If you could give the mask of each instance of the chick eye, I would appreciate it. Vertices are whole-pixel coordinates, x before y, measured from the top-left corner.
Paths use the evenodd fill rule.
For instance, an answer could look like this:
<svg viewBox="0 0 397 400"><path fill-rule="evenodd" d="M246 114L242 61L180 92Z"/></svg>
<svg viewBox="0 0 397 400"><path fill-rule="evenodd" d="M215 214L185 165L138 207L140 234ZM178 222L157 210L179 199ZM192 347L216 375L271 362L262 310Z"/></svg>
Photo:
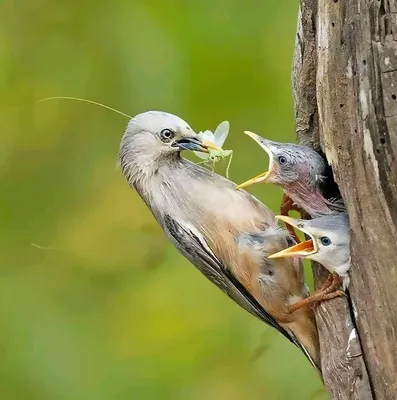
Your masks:
<svg viewBox="0 0 397 400"><path fill-rule="evenodd" d="M327 246L328 246L332 243L330 238L328 237L321 237L320 242L321 240L322 245Z"/></svg>
<svg viewBox="0 0 397 400"><path fill-rule="evenodd" d="M287 158L284 156L279 156L278 159L279 164L283 165L287 163Z"/></svg>
<svg viewBox="0 0 397 400"><path fill-rule="evenodd" d="M168 142L172 139L173 139L175 135L173 131L169 129L163 129L160 134L161 138L163 142Z"/></svg>

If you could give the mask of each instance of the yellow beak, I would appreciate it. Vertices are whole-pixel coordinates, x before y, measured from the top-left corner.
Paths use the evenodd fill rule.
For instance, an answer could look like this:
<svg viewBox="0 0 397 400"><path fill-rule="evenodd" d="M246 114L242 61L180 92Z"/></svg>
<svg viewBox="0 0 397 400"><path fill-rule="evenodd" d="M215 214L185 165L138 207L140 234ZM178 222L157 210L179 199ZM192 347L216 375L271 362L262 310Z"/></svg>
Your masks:
<svg viewBox="0 0 397 400"><path fill-rule="evenodd" d="M314 239L310 239L280 251L267 257L270 259L292 257L297 256L306 257L317 252L317 249L313 240ZM305 231L299 226L300 224L295 219L285 216L276 216L275 218L279 220L283 221L289 225L300 230L305 233L310 234Z"/></svg>
<svg viewBox="0 0 397 400"><path fill-rule="evenodd" d="M289 225L293 226L293 227L298 229L301 230L301 226L298 226L299 224L297 220L293 218L287 216L281 215L276 215L275 218L284 222L288 224Z"/></svg>
<svg viewBox="0 0 397 400"><path fill-rule="evenodd" d="M307 256L313 253L314 249L312 238L308 240L300 243L294 246L285 249L269 256L268 257L269 259L284 258L298 256Z"/></svg>
<svg viewBox="0 0 397 400"><path fill-rule="evenodd" d="M265 172L260 174L255 177L248 180L240 184L235 188L237 189L241 189L252 185L258 183L263 182L267 179L268 173L268 171Z"/></svg>
<svg viewBox="0 0 397 400"><path fill-rule="evenodd" d="M256 176L242 183L235 188L238 189L242 189L257 183L265 182L270 174L271 170L272 162L272 158L273 156L270 150L260 142L262 138L258 135L254 133L249 131L245 131L244 133L251 137L256 142L268 153L270 162L269 167L269 171L267 171Z"/></svg>

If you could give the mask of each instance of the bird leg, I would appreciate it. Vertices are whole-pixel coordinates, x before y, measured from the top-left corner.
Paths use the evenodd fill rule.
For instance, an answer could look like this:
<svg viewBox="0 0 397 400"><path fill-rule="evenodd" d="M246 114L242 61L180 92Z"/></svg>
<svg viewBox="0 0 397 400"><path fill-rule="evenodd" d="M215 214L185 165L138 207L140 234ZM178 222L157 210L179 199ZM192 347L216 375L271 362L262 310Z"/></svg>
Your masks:
<svg viewBox="0 0 397 400"><path fill-rule="evenodd" d="M316 291L306 298L299 301L287 307L289 313L292 313L297 310L303 307L311 305L316 305L321 302L327 300L346 295L344 291L337 289L342 281L339 275L335 273L331 273L328 277L326 281L320 289Z"/></svg>
<svg viewBox="0 0 397 400"><path fill-rule="evenodd" d="M333 284L334 280L335 279L333 274L331 273L330 273L327 278L324 282L319 290L322 291L326 290L328 288Z"/></svg>
<svg viewBox="0 0 397 400"><path fill-rule="evenodd" d="M300 208L298 207L288 195L284 194L282 201L282 203L280 209L281 215L286 216L288 216L290 211L296 211L301 212ZM287 224L286 225L286 226L291 235L297 243L300 243L300 240L296 234L296 233L293 227Z"/></svg>
<svg viewBox="0 0 397 400"><path fill-rule="evenodd" d="M326 281L323 284L320 289L320 291L325 291L329 293L336 291L341 284L342 280L338 274L334 272L329 274Z"/></svg>

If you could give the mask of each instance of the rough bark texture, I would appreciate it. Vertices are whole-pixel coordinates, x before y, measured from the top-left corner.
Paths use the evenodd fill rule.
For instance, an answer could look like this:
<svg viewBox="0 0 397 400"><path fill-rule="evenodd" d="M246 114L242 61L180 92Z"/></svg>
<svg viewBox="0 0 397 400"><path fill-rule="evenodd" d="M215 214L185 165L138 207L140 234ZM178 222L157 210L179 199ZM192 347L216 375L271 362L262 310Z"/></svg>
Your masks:
<svg viewBox="0 0 397 400"><path fill-rule="evenodd" d="M397 0L301 0L293 70L293 82L296 124L299 141L323 152L332 167L333 173L349 213L352 238L351 248L352 258L350 293L352 308L347 299L338 298L324 303L315 311L319 330L324 381L333 399L397 399L397 148ZM316 288L326 275L321 266L314 266Z"/></svg>

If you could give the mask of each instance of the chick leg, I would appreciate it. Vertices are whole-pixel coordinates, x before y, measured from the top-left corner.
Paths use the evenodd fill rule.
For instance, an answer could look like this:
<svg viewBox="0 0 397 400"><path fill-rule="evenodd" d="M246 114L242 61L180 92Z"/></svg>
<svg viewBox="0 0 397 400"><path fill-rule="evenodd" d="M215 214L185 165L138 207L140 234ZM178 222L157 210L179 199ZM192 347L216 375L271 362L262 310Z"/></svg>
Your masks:
<svg viewBox="0 0 397 400"><path fill-rule="evenodd" d="M280 209L281 215L286 216L288 216L290 211L296 211L301 212L301 210L295 205L293 201L288 195L284 194L282 202ZM297 243L300 243L300 241L294 229L294 228L287 224L286 225L286 226L291 235Z"/></svg>
<svg viewBox="0 0 397 400"><path fill-rule="evenodd" d="M334 272L334 273L329 274L329 276L320 289L325 295L325 296L324 300L328 300L337 297L344 296L347 294L343 291L338 289L340 286L342 282L342 280L338 274ZM320 303L318 302L317 302L312 305L315 307Z"/></svg>
<svg viewBox="0 0 397 400"><path fill-rule="evenodd" d="M345 296L345 292L341 290L337 290L335 291L330 293L318 292L313 293L312 295L295 303L287 308L290 313L292 313L301 308L313 304L317 304L320 302L332 299L338 297Z"/></svg>
<svg viewBox="0 0 397 400"><path fill-rule="evenodd" d="M331 273L330 273L319 290L322 291L326 290L328 288L332 285L333 285L334 281L334 275Z"/></svg>
<svg viewBox="0 0 397 400"><path fill-rule="evenodd" d="M341 279L337 273L331 273L324 284L321 289L317 290L308 297L297 302L288 307L288 311L291 313L303 307L311 305L316 305L320 302L342 296L346 295L344 291L338 289L341 283Z"/></svg>
<svg viewBox="0 0 397 400"><path fill-rule="evenodd" d="M333 272L334 273L330 273L327 279L324 283L320 289L320 291L325 291L323 292L330 293L336 291L342 283L342 279L340 277L337 273Z"/></svg>

